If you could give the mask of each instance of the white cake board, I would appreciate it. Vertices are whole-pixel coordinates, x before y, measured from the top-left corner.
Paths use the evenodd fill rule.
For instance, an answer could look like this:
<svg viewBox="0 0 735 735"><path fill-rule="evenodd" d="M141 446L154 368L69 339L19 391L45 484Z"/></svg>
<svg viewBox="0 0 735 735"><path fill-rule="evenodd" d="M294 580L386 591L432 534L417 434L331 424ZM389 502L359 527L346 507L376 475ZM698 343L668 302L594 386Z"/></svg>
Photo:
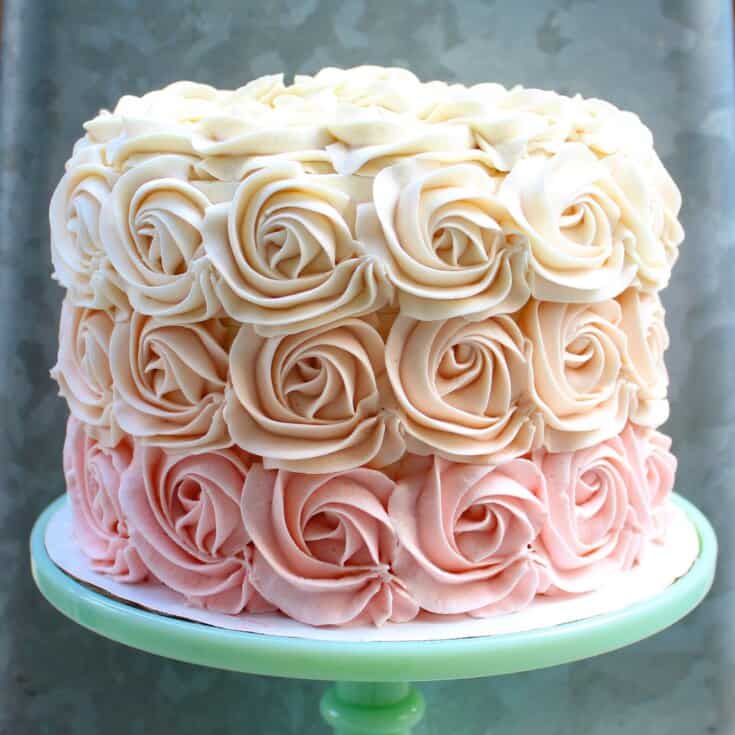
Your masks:
<svg viewBox="0 0 735 735"><path fill-rule="evenodd" d="M364 625L340 628L326 627L318 628L297 622L277 613L226 615L193 607L179 594L154 581L131 585L117 582L92 570L88 561L74 541L70 506L66 502L49 522L45 537L46 548L51 559L63 570L80 581L90 584L116 597L157 612L226 629L315 640L355 642L444 640L521 632L575 621L624 608L632 604L655 596L687 573L699 554L699 540L696 530L679 507L672 505L672 521L663 543L647 543L641 560L632 570L616 575L603 589L575 597L538 597L528 608L516 613L483 619L476 619L463 616L443 617L424 615L409 623L387 624L379 628Z"/></svg>

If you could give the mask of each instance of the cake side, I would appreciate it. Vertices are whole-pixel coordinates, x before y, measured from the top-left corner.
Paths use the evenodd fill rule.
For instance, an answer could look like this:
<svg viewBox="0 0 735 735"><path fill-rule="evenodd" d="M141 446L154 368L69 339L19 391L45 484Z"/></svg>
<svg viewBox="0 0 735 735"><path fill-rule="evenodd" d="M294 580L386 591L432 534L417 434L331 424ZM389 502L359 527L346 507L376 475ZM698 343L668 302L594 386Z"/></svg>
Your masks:
<svg viewBox="0 0 735 735"><path fill-rule="evenodd" d="M583 593L633 563L663 533L675 466L668 439L654 430L668 418L664 312L657 292L667 284L683 234L677 219L681 196L653 150L651 134L636 117L603 102L536 90L421 83L406 71L366 67L346 71L328 69L287 86L279 76L263 78L232 92L183 82L139 98L128 97L87 124L50 205L54 275L67 290L61 318L59 361L52 372L71 411L64 466L80 543L97 568L132 583L150 574L196 603L232 613L276 608L311 625L411 620L419 611L489 615L521 609L538 594Z"/></svg>

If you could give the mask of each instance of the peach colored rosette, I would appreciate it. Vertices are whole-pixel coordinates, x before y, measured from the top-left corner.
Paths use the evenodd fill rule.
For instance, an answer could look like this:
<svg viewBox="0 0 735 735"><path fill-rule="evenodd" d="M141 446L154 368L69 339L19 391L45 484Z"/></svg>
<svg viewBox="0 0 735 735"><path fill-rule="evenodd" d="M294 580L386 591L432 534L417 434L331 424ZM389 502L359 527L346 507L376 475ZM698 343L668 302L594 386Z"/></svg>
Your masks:
<svg viewBox="0 0 735 735"><path fill-rule="evenodd" d="M262 337L246 324L240 330L230 352L230 378L225 415L233 440L248 451L263 457L268 466L318 473L354 468L363 465L384 466L399 459L404 449L396 418L385 407L385 369L384 344L377 330L366 321L350 318L332 325L315 328L299 334L280 337Z"/></svg>
<svg viewBox="0 0 735 735"><path fill-rule="evenodd" d="M651 133L637 117L603 101L533 89L423 82L406 70L372 66L299 75L290 83L274 74L229 91L184 81L139 97L128 96L87 123L51 200L49 215L54 276L65 289L54 378L71 411L64 460L76 536L95 569L128 582L154 578L195 604L234 614L272 609L314 626L405 622L420 614L488 616L520 610L542 594L585 594L629 569L667 532L676 464L668 438L656 431L669 416L665 313L658 293L668 282L682 239L680 193L655 152Z"/></svg>

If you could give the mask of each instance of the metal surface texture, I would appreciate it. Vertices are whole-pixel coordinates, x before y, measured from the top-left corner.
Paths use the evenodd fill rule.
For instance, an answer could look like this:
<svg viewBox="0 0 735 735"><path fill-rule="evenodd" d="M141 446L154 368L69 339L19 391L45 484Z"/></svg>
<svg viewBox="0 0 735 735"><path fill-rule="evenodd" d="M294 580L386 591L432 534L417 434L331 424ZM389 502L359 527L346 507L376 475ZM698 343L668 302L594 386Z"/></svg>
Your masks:
<svg viewBox="0 0 735 735"><path fill-rule="evenodd" d="M728 735L735 731L735 567L733 557L735 401L734 148L732 25L730 5L722 0L540 0L533 2L461 0L303 0L298 2L81 0L5 0L2 36L2 100L0 107L0 562L4 574L0 592L0 733L71 735L183 735L273 732L306 735L324 732L316 709L321 683L225 673L157 658L101 639L67 621L40 598L30 576L26 543L34 520L60 489L64 406L47 374L55 359L60 290L50 279L47 213L49 198L84 121L125 93L140 93L182 77L231 87L268 72L312 72L325 65L383 64L408 66L421 77L471 83L492 80L599 96L638 113L654 132L659 152L684 194L682 221L688 234L671 285L663 294L672 344L668 354L672 415L666 427L679 459L679 485L714 524L721 544L720 566L712 593L693 614L663 633L615 653L550 669L495 678L427 684L423 689L431 715L416 730L416 735L512 733L611 735L617 732Z"/></svg>

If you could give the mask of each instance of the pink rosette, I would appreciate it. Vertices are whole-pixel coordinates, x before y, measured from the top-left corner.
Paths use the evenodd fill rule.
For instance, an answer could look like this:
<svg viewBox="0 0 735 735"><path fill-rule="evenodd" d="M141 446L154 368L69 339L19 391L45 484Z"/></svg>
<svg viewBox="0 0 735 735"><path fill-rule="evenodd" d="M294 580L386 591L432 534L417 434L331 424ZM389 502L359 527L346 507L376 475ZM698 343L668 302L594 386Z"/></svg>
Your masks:
<svg viewBox="0 0 735 735"><path fill-rule="evenodd" d="M229 614L238 614L245 608L257 610L265 609L262 601L254 592L249 582L250 539L242 524L239 509L249 465L248 456L232 448L193 455L170 454L158 448L137 445L132 463L122 480L120 498L133 544L149 569L163 584L184 595L191 604Z"/></svg>
<svg viewBox="0 0 735 735"><path fill-rule="evenodd" d="M132 457L132 450L127 441L122 441L113 448L104 447L99 442L87 435L84 424L72 416L68 419L64 453L64 467L67 490L71 506L74 535L81 549L90 560L93 571L111 576L118 581L132 583L141 581L147 577L147 569L137 552L131 544L126 523L120 504L119 495L121 476L129 465Z"/></svg>
<svg viewBox="0 0 735 735"><path fill-rule="evenodd" d="M657 431L629 423L621 435L627 456L632 466L638 487L638 493L641 500L640 522L648 536L655 540L661 540L665 533L670 519L670 499L674 484L677 465L676 457L671 453L671 438Z"/></svg>
<svg viewBox="0 0 735 735"><path fill-rule="evenodd" d="M340 625L357 622L370 622L379 626L387 621L406 622L417 615L419 607L390 571L390 562L397 542L385 507L394 485L382 472L362 468L340 473L309 475L280 471L268 471L256 463L249 472L242 504L243 520L254 545L252 582L264 598L276 605L288 616L310 625Z"/></svg>
<svg viewBox="0 0 735 735"><path fill-rule="evenodd" d="M558 590L571 593L587 592L602 587L617 571L630 569L638 558L647 534L644 525L647 512L646 497L642 494L636 464L636 454L628 452L622 436L616 436L594 446L573 452L551 453L537 451L533 457L547 480L549 503L549 517L540 534L541 545L548 558L554 587Z"/></svg>
<svg viewBox="0 0 735 735"><path fill-rule="evenodd" d="M468 613L476 618L516 611L526 607L536 595L548 588L548 577L542 560L530 550L547 516L546 485L538 467L528 460L516 459L495 468L453 463L434 456L406 472L402 467L399 481L389 503L389 513L400 541L394 563L394 570L421 607L433 613L446 614Z"/></svg>
<svg viewBox="0 0 735 735"><path fill-rule="evenodd" d="M113 381L109 354L114 322L106 312L77 307L67 297L62 306L59 334L59 349L57 362L50 374L58 383L60 395L65 399L73 416L86 424L88 434L107 446L115 446L123 435L113 416Z"/></svg>

